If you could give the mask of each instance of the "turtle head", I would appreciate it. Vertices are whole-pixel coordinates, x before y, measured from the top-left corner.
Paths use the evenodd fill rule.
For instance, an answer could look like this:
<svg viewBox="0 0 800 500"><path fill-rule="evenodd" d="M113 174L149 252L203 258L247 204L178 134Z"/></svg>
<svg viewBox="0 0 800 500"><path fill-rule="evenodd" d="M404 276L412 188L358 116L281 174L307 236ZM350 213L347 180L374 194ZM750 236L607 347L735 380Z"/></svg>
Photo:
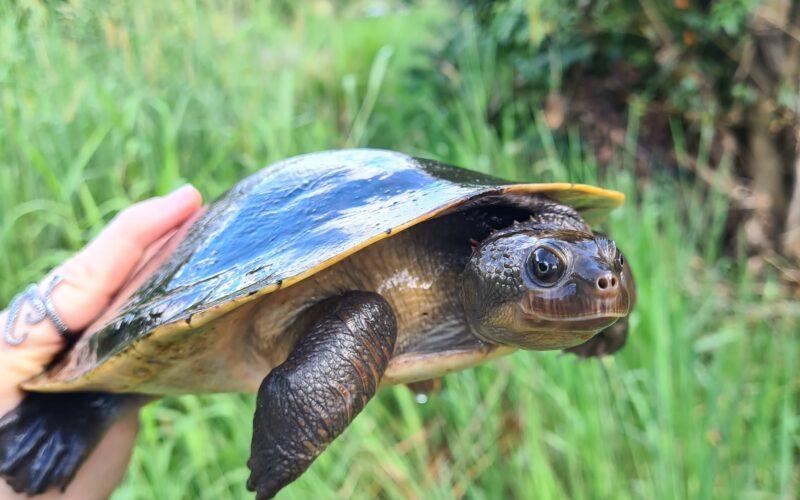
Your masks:
<svg viewBox="0 0 800 500"><path fill-rule="evenodd" d="M462 301L470 326L476 335L489 342L536 350L561 349L581 344L629 313L634 299L633 277L625 259L613 241L603 235L592 233L585 225L563 229L531 223L518 224L492 234L474 248L463 275L462 286Z"/></svg>

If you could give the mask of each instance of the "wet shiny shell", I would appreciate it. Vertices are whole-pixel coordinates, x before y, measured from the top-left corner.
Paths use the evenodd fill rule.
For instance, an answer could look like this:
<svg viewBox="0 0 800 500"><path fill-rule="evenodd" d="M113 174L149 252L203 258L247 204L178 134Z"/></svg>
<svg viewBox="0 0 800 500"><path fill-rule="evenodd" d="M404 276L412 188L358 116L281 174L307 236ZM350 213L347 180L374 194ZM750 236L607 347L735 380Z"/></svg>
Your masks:
<svg viewBox="0 0 800 500"><path fill-rule="evenodd" d="M541 193L577 209L592 224L623 202L622 194L584 185L565 183L535 184L512 184L465 170L389 151L371 150L338 150L295 157L267 167L239 183L208 207L207 211L168 243L170 254L158 268L148 272L115 308L88 331L54 370L72 381L114 357L131 355L137 342L192 342L192 332L199 327L260 296L291 285L330 266L366 246L465 203L486 195ZM46 375L38 386L46 390Z"/></svg>

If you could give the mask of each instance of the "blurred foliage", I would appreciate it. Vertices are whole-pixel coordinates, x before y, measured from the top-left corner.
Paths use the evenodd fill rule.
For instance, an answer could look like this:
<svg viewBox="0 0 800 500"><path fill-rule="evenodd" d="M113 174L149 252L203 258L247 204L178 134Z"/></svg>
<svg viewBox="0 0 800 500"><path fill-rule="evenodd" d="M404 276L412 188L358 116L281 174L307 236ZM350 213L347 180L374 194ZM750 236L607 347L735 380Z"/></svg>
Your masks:
<svg viewBox="0 0 800 500"><path fill-rule="evenodd" d="M791 282L800 284L800 113L800 4L787 0L513 0L462 0L462 22L453 25L430 55L436 63L436 71L421 67L416 76L424 81L435 80L440 101L459 102L464 89L463 75L473 73L472 61L464 57L472 51L493 74L485 73L488 82L509 81L511 86L492 90L481 113L505 136L509 112L517 122L540 116L556 136L557 143L573 141L572 134L591 146L602 166L613 160L613 149L635 149L634 165L638 177L647 177L655 168L687 173L730 195L728 245L742 229L748 253L779 264ZM635 142L628 141L631 123L640 127Z"/></svg>
<svg viewBox="0 0 800 500"><path fill-rule="evenodd" d="M514 99L526 99L536 108L550 93L581 86L585 74L606 75L621 71L632 74L629 90L649 101L658 101L663 109L698 122L752 103L758 93L752 83L738 76L745 47L753 43L748 24L758 0L682 0L664 1L642 0L571 0L560 2L541 0L464 0L473 22L460 25L448 35L436 55L441 65L459 59L469 44L475 43L495 49L495 65L513 67L515 87ZM444 90L453 84L453 71L441 71L440 80ZM782 92L780 105L791 107L797 105L792 92ZM511 102L495 102L496 106L508 106Z"/></svg>

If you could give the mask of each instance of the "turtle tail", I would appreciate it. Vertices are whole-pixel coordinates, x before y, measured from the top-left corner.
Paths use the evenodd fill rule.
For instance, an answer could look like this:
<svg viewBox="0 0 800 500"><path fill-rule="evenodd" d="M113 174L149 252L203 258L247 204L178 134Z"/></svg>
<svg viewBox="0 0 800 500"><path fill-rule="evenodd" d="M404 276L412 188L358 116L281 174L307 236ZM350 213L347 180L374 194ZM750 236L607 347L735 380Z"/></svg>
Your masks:
<svg viewBox="0 0 800 500"><path fill-rule="evenodd" d="M147 398L137 395L90 392L74 393L28 393L19 405L0 418L0 475L17 492L33 496L54 488L65 490L86 458L97 445L108 429L119 417L145 403Z"/></svg>

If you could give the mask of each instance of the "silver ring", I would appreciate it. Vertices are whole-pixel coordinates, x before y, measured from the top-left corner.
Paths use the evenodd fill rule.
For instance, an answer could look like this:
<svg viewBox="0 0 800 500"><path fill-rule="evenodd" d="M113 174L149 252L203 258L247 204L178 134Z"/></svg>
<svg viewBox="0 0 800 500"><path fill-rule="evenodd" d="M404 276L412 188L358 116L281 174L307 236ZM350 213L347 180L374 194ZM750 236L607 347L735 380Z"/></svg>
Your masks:
<svg viewBox="0 0 800 500"><path fill-rule="evenodd" d="M8 344L14 346L19 345L24 342L28 335L29 331L24 331L16 336L14 331L24 304L28 303L33 310L22 319L26 325L35 325L48 318L62 337L69 339L71 332L57 313L51 301L52 291L64 280L60 274L54 274L44 288L43 293L36 284L31 284L21 293L14 298L8 307L8 315L2 339Z"/></svg>

